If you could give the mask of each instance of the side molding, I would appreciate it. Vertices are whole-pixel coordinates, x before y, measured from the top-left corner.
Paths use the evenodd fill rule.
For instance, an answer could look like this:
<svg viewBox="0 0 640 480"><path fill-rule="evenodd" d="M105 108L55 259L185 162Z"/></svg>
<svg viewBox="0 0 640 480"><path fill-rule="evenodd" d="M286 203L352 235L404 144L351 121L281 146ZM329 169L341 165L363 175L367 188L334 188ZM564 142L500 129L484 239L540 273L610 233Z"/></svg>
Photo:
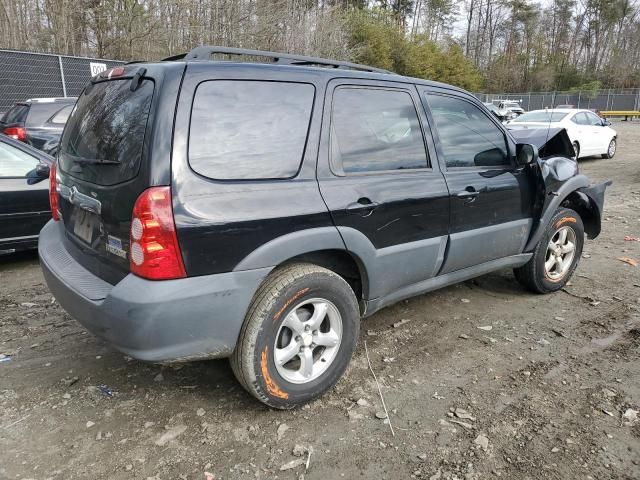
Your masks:
<svg viewBox="0 0 640 480"><path fill-rule="evenodd" d="M503 258L435 277L409 285L382 297L367 301L364 316L366 317L387 306L402 300L408 298L435 290L470 279L497 270L508 268L513 268L524 265L533 255L532 254L521 254Z"/></svg>

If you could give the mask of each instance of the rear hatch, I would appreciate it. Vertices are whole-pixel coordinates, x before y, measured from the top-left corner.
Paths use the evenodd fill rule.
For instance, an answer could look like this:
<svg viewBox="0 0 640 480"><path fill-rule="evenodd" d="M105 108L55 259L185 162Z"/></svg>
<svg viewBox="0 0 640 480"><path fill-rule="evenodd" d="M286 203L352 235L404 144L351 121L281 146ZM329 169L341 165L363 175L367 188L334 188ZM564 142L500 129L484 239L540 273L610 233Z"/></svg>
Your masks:
<svg viewBox="0 0 640 480"><path fill-rule="evenodd" d="M61 139L58 160L57 185L59 197L59 208L66 233L66 246L71 255L84 266L105 281L115 284L129 272L129 231L133 207L137 198L149 185L150 132L156 82L152 78L132 76L139 67L134 67L128 74L120 67L120 77L101 80L89 85L80 96L68 120Z"/></svg>

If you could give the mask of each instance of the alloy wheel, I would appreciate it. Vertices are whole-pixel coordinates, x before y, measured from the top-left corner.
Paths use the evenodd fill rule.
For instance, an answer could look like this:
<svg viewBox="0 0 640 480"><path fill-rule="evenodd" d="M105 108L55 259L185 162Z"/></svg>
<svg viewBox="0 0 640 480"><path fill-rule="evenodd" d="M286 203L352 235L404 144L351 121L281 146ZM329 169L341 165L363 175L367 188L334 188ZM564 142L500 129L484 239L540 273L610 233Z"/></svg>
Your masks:
<svg viewBox="0 0 640 480"><path fill-rule="evenodd" d="M308 383L320 377L329 367L335 359L340 347L343 327L341 314L335 305L328 300L320 298L313 298L304 301L295 306L285 318L277 333L274 348L274 363L279 374L287 381L297 384Z"/></svg>
<svg viewBox="0 0 640 480"><path fill-rule="evenodd" d="M555 232L549 241L546 254L544 267L547 278L553 281L559 281L569 272L575 256L576 244L576 235L573 229L568 226L563 226Z"/></svg>

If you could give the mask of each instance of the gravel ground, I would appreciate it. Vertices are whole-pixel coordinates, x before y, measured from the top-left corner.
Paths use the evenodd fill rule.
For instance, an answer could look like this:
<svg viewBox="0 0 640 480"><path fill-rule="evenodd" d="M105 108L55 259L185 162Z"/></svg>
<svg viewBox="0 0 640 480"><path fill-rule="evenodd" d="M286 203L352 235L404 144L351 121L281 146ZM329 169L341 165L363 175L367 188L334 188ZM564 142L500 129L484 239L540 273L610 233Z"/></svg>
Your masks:
<svg viewBox="0 0 640 480"><path fill-rule="evenodd" d="M626 235L640 238L640 123L618 122L619 150L614 160L582 159L581 170L596 180L611 178L614 182L607 195L602 235L595 241L587 241L581 263L569 286L547 297L525 292L506 270L396 304L366 320L351 368L333 391L302 409L287 412L268 410L243 391L233 377L227 361L209 361L176 366L161 366L133 361L87 333L52 300L33 253L0 257L0 354L13 356L0 364L0 478L67 479L205 479L209 471L214 479L332 479L336 478L509 479L640 479L640 422L633 417L640 404L640 268L622 262L618 257L640 258L640 242L623 240ZM365 341L392 420L377 419L383 409L364 351Z"/></svg>

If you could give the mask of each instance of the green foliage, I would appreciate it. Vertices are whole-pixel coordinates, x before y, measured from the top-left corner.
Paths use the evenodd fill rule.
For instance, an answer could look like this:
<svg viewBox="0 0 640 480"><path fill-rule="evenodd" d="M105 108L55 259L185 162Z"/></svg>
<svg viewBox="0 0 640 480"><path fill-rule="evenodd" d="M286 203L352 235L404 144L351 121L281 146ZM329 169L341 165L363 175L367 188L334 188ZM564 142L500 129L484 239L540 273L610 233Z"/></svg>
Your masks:
<svg viewBox="0 0 640 480"><path fill-rule="evenodd" d="M382 10L352 11L347 22L350 34L350 46L354 54L353 61L387 69L403 75L449 83L470 90L480 89L482 79L478 71L465 56L460 46L452 42L445 46L441 46L430 40L424 34L410 38L394 23L392 15Z"/></svg>
<svg viewBox="0 0 640 480"><path fill-rule="evenodd" d="M593 100L598 97L599 91L602 87L602 82L598 80L593 80L595 81L588 82L571 88L570 91L575 92L580 92L587 98Z"/></svg>

